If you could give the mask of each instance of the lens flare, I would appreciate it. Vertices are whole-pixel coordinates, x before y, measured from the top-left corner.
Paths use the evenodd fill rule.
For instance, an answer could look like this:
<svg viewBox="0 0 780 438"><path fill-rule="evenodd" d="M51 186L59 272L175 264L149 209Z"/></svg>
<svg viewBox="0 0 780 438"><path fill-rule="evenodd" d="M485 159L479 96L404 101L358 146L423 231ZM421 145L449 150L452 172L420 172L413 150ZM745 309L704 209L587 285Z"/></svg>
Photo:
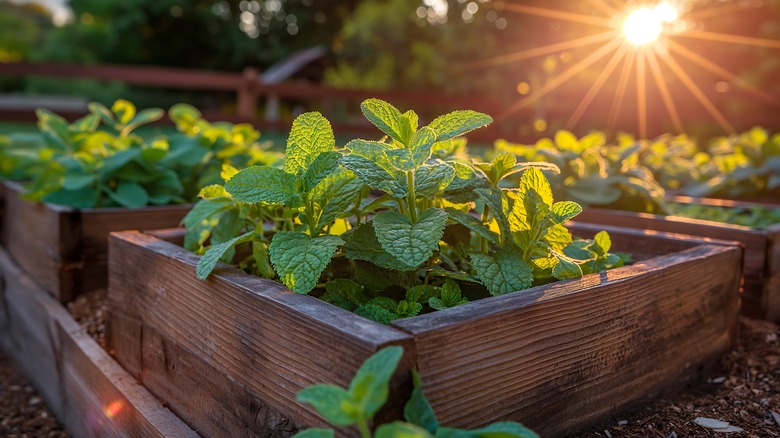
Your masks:
<svg viewBox="0 0 780 438"><path fill-rule="evenodd" d="M679 13L672 5L667 2L663 2L651 7L641 7L629 13L625 20L623 27L623 31L626 38L630 43L639 46L643 46L657 41L664 30L664 25L675 22L679 17Z"/></svg>

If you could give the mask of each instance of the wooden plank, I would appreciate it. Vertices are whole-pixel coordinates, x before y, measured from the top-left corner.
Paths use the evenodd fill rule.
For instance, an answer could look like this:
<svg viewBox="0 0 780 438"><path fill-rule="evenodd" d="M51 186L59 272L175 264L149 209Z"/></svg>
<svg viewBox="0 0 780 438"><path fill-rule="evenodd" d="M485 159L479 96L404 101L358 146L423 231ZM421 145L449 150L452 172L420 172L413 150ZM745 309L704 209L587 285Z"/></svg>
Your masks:
<svg viewBox="0 0 780 438"><path fill-rule="evenodd" d="M631 402L679 381L703 364L714 361L735 342L738 319L740 249L736 247L705 245L649 260L630 266L468 304L449 310L396 321L392 325L414 335L417 352L417 363L426 393L442 423L463 427L474 427L498 420L517 420L535 429L543 436L563 436L595 420L614 413Z"/></svg>
<svg viewBox="0 0 780 438"><path fill-rule="evenodd" d="M755 230L745 227L714 222L671 216L663 216L606 209L594 208L587 208L577 217L577 221L674 233L740 242L745 248L743 263L743 274L746 279L742 302L742 312L749 316L760 318L766 318L768 313L769 293L763 286L767 277L767 253L770 244L767 232L762 230Z"/></svg>
<svg viewBox="0 0 780 438"><path fill-rule="evenodd" d="M23 190L20 184L5 182L8 193L7 208L0 239L16 262L47 290L62 302L69 302L80 293L107 287L107 236L112 231L130 229L151 229L177 226L190 209L191 205L154 206L137 209L116 208L96 209L76 209L57 205L36 203L20 199L19 195Z"/></svg>
<svg viewBox="0 0 780 438"><path fill-rule="evenodd" d="M392 391L408 392L414 349L411 337L397 330L370 321L309 296L295 294L277 283L248 275L222 264L208 280L202 281L194 277L198 257L180 247L152 236L130 231L112 234L109 240L110 256L109 302L112 314L111 340L117 359L147 387L192 426L214 436L233 436L240 431L261 434L278 433L283 436L297 427L327 424L311 407L295 401L296 392L310 384L328 382L346 386L357 369L367 357L387 345L404 345L405 357L391 384ZM402 403L396 399L380 418L400 418ZM224 407L209 414L216 403Z"/></svg>
<svg viewBox="0 0 780 438"><path fill-rule="evenodd" d="M0 292L0 345L14 360L41 394L53 412L73 435L85 437L118 436L166 437L171 436L194 437L198 436L139 384L90 337L83 331L61 304L51 297L16 265L5 251L0 248L0 273L3 288Z"/></svg>

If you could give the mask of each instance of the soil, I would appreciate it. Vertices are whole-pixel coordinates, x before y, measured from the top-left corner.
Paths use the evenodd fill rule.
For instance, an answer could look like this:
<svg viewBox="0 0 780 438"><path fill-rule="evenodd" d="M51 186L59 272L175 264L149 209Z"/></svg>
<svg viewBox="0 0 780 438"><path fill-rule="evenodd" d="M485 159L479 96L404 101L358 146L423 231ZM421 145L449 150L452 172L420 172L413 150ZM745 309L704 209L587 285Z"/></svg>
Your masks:
<svg viewBox="0 0 780 438"><path fill-rule="evenodd" d="M718 371L705 384L686 389L671 399L659 399L643 407L617 416L574 436L586 438L637 437L679 438L688 437L780 437L780 327L771 323L744 318L740 322L740 335L737 346L723 357ZM21 436L63 437L68 436L52 416L36 393L13 368L9 360L0 354L0 436L12 435ZM105 348L107 320L105 291L97 291L80 297L68 306L77 321ZM720 433L696 424L694 420L699 417L721 420L744 431L737 433Z"/></svg>

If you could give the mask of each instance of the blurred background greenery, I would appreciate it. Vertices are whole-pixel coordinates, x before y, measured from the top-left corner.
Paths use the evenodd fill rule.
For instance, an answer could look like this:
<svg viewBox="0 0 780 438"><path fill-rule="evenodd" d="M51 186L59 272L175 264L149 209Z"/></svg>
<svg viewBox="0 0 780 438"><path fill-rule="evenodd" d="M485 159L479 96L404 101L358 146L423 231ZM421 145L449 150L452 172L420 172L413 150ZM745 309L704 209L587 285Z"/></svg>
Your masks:
<svg viewBox="0 0 780 438"><path fill-rule="evenodd" d="M592 44L513 62L491 62L503 56L603 32L595 26L513 10L511 4L554 9L584 16L599 16L598 4L615 5L623 0L557 1L431 0L145 0L123 1L87 0L0 0L0 62L20 61L163 66L236 72L251 66L262 72L295 54L314 47L322 47L324 52L291 78L343 88L378 90L413 90L435 91L491 99L508 107L562 73L595 50ZM34 77L12 78L0 76L0 93L17 92L27 95L74 95L108 104L121 96L144 106L187 101L201 106L219 103L230 98L217 93L189 92L131 87L118 82ZM689 25L705 27L707 31L780 41L780 0L687 0L685 8L714 11ZM780 52L779 48L689 40L685 47L732 72L738 79L775 95L780 95ZM606 57L567 80L555 90L571 111L575 103L570 96L583 96L604 68ZM731 83L691 63L681 60L705 93L715 95L732 92ZM671 92L683 102L694 99L672 74L665 75ZM524 128L548 133L563 126L563 120L550 120ZM554 94L534 104L535 114L541 114L557 101ZM593 101L593 111L605 113L611 97ZM616 80L606 82L602 96L615 94ZM736 111L756 110L735 100ZM698 119L688 120L686 128L695 131ZM632 86L624 98L636 99ZM713 125L711 118L704 117L702 123ZM588 132L586 123L578 130ZM486 61L476 68L474 61Z"/></svg>

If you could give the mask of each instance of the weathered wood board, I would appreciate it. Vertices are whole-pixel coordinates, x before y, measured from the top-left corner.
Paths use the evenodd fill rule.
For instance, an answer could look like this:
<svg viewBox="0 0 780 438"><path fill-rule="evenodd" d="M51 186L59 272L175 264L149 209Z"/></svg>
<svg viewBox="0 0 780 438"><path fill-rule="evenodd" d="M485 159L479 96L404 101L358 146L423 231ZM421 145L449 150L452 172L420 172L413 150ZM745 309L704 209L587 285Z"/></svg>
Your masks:
<svg viewBox="0 0 780 438"><path fill-rule="evenodd" d="M207 281L201 281L194 275L198 257L176 245L139 232L112 233L109 242L109 301L111 313L111 344L118 361L187 423L207 436L241 436L253 433L263 436L289 436L303 427L328 424L310 407L294 400L298 391L310 384L328 382L346 387L363 360L387 345L403 345L406 354L391 385L394 392L410 391L410 369L414 356L414 347L410 336L395 329L374 323L310 296L296 295L278 283L248 275L236 269L221 265ZM399 417L403 402L398 398L384 413L385 417Z"/></svg>
<svg viewBox="0 0 780 438"><path fill-rule="evenodd" d="M9 354L40 393L50 408L71 434L80 437L198 437L196 433L167 409L86 334L62 305L48 294L14 263L6 252L0 247L0 347Z"/></svg>
<svg viewBox="0 0 780 438"><path fill-rule="evenodd" d="M756 230L745 227L715 222L672 216L664 216L596 208L587 208L577 217L578 221L611 226L618 226L649 230L736 241L740 242L745 247L745 255L743 263L744 287L742 302L742 313L748 316L780 322L780 289L777 282L770 281L774 277L780 275L780 223L763 230ZM676 201L698 202L713 205L738 206L742 203L724 200L706 200L678 197Z"/></svg>
<svg viewBox="0 0 780 438"><path fill-rule="evenodd" d="M208 281L196 280L197 256L154 235L137 232L111 233L109 298L112 312L112 344L118 360L148 388L193 427L209 436L228 436L247 431L278 436L293 428L324 424L312 411L294 401L295 392L313 382L346 383L364 358L384 345L402 344L407 352L391 391L392 407L385 418L401 418L398 409L409 394L408 370L415 365L421 372L425 391L444 424L463 427L479 426L498 419L520 421L537 428L545 436L558 436L617 410L647 393L672 385L714 360L736 342L742 248L713 240L624 229L610 229L615 249L633 252L639 262L632 266L479 301L448 310L397 321L387 328L307 296L295 295L280 285L220 264ZM590 224L571 225L574 233L587 238L601 229ZM174 241L177 234L167 231L155 234Z"/></svg>
<svg viewBox="0 0 780 438"><path fill-rule="evenodd" d="M127 229L144 229L176 227L192 205L179 205L133 209L117 208L95 209L75 209L63 206L35 203L21 199L19 195L23 189L18 183L5 182L6 195L4 216L0 241L7 249L14 261L40 283L45 289L62 302L69 302L80 293L107 287L107 239L109 232Z"/></svg>

